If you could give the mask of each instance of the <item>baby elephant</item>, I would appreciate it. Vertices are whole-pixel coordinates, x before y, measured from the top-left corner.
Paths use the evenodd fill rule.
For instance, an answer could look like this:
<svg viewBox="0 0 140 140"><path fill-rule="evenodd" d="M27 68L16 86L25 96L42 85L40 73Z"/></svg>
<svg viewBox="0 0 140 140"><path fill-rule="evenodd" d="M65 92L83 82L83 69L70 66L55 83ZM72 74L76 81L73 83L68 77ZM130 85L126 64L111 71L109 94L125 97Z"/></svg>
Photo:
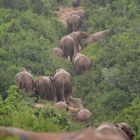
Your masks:
<svg viewBox="0 0 140 140"><path fill-rule="evenodd" d="M59 57L63 57L64 53L62 49L60 48L54 48L53 50L53 54Z"/></svg>
<svg viewBox="0 0 140 140"><path fill-rule="evenodd" d="M85 122L89 121L92 115L90 111L86 109L83 109L79 111L76 116L77 121L81 122Z"/></svg>
<svg viewBox="0 0 140 140"><path fill-rule="evenodd" d="M90 69L91 65L91 63L90 59L86 56L82 54L79 53L78 52L74 58L73 62L74 66L74 70L76 74L80 74Z"/></svg>

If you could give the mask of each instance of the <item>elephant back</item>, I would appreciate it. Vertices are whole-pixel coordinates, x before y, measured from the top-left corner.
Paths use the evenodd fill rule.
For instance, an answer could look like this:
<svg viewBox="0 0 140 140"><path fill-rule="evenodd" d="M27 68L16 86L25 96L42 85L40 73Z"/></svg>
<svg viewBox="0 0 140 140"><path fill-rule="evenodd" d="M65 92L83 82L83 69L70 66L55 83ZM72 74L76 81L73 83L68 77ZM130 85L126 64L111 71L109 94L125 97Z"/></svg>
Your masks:
<svg viewBox="0 0 140 140"><path fill-rule="evenodd" d="M60 45L59 45L62 50L64 50L64 49L67 45L69 47L70 46L74 46L74 40L71 36L67 35L63 37L60 41Z"/></svg>
<svg viewBox="0 0 140 140"><path fill-rule="evenodd" d="M53 50L53 54L57 56L62 57L64 53L62 49L60 48L54 48Z"/></svg>
<svg viewBox="0 0 140 140"><path fill-rule="evenodd" d="M75 23L75 24L79 22L80 20L81 22L81 17L75 14L71 14L73 15L68 16L67 21L67 23L73 23L71 24Z"/></svg>
<svg viewBox="0 0 140 140"><path fill-rule="evenodd" d="M92 115L90 111L86 109L83 109L79 111L76 116L77 121L84 122L89 121Z"/></svg>
<svg viewBox="0 0 140 140"><path fill-rule="evenodd" d="M84 10L82 9L79 10L74 13L79 16L80 17L82 18L80 19L84 19L86 14Z"/></svg>
<svg viewBox="0 0 140 140"><path fill-rule="evenodd" d="M51 93L52 95L51 90L51 81L49 77L41 76L39 77L35 80L35 88L36 92L42 100L43 99L51 100Z"/></svg>
<svg viewBox="0 0 140 140"><path fill-rule="evenodd" d="M27 91L33 91L34 87L34 81L33 77L30 73L26 71L21 71L23 72L18 72L20 73L16 74L15 78L18 85L20 89L25 89Z"/></svg>
<svg viewBox="0 0 140 140"><path fill-rule="evenodd" d="M74 59L74 64L79 63L82 65L86 65L84 64L89 65L91 64L91 62L88 57L84 55L79 53L79 55L78 53Z"/></svg>
<svg viewBox="0 0 140 140"><path fill-rule="evenodd" d="M56 73L54 75L54 79L57 79L55 78L60 77L64 75L69 77L70 79L71 77L70 73L69 73L63 69L59 68L61 69L56 70Z"/></svg>
<svg viewBox="0 0 140 140"><path fill-rule="evenodd" d="M67 29L70 34L72 31L78 31L80 28L82 24L82 21L81 17L75 14L73 14L69 16L68 17L66 21L67 23Z"/></svg>

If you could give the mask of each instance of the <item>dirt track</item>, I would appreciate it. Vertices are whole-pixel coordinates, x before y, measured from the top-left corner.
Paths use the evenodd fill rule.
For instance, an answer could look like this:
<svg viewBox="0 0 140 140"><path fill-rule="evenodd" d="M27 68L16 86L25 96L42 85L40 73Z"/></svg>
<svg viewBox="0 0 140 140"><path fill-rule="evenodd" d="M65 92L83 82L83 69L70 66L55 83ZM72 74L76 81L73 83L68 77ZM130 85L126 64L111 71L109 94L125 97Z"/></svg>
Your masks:
<svg viewBox="0 0 140 140"><path fill-rule="evenodd" d="M79 10L83 8L81 7L75 8L71 7L65 8L61 7L60 6L59 11L56 12L59 20L60 21L66 26L66 21L68 16L72 14L77 12Z"/></svg>

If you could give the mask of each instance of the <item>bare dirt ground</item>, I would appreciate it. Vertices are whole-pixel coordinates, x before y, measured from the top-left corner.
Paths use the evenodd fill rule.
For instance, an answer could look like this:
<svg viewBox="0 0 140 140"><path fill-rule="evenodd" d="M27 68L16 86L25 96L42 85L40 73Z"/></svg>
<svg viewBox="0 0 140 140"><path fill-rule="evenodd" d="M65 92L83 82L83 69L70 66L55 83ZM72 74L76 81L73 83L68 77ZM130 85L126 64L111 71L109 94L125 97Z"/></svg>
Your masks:
<svg viewBox="0 0 140 140"><path fill-rule="evenodd" d="M75 13L79 10L83 8L81 7L75 8L71 7L63 8L65 7L61 7L60 6L59 11L56 12L59 20L60 21L66 26L66 21L68 16L70 16L70 15Z"/></svg>

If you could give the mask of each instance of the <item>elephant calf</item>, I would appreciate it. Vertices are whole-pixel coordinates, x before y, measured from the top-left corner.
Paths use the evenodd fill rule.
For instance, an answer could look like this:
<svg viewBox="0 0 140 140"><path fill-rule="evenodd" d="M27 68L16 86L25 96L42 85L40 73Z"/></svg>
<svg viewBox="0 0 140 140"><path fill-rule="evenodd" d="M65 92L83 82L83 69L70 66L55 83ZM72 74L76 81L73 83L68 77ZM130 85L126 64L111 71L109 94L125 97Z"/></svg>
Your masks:
<svg viewBox="0 0 140 140"><path fill-rule="evenodd" d="M89 121L92 115L90 111L86 109L83 109L79 111L76 116L77 121L81 122L85 122Z"/></svg>
<svg viewBox="0 0 140 140"><path fill-rule="evenodd" d="M66 58L70 57L71 62L72 61L75 50L74 47L75 49L75 44L74 40L71 36L67 35L65 36L61 39L59 43L59 47L62 49L64 54L62 55Z"/></svg>
<svg viewBox="0 0 140 140"><path fill-rule="evenodd" d="M64 53L62 49L60 48L54 48L53 50L53 54L59 57L63 57Z"/></svg>
<svg viewBox="0 0 140 140"><path fill-rule="evenodd" d="M78 31L80 28L83 22L80 16L76 15L77 14L73 14L68 17L66 23L67 21L67 29L68 33L70 33L74 31Z"/></svg>
<svg viewBox="0 0 140 140"><path fill-rule="evenodd" d="M25 89L26 92L32 92L34 89L34 80L32 75L25 69L22 70L22 71L17 74L16 75L15 77L17 85L18 85L19 89Z"/></svg>
<svg viewBox="0 0 140 140"><path fill-rule="evenodd" d="M76 74L80 74L90 69L91 65L91 63L90 59L86 56L82 54L79 53L78 52L74 58L73 62L74 66L74 70Z"/></svg>
<svg viewBox="0 0 140 140"><path fill-rule="evenodd" d="M38 77L35 81L35 90L37 94L38 94L41 99L47 100L51 100L55 102L56 101L55 88L54 90L53 79L52 81L51 77L43 76Z"/></svg>
<svg viewBox="0 0 140 140"><path fill-rule="evenodd" d="M71 76L68 72L63 69L58 69L54 75L54 82L56 90L57 97L57 101L62 101L66 103L68 102L69 98L70 94L71 96L72 90L72 83Z"/></svg>

